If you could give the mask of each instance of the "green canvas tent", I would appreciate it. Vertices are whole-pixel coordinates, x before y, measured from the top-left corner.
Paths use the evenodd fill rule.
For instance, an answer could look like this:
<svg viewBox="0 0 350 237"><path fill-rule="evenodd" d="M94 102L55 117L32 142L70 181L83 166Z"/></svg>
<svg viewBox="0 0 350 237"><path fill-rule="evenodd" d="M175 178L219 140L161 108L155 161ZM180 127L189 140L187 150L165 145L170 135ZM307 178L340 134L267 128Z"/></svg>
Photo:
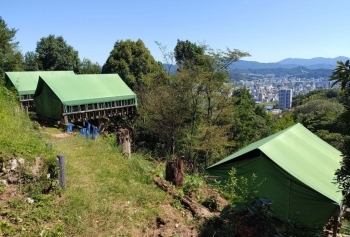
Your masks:
<svg viewBox="0 0 350 237"><path fill-rule="evenodd" d="M62 118L62 114L70 111L74 106L87 105L93 105L99 103L132 100L136 107L137 99L136 95L117 74L85 74L83 75L67 75L58 79L55 75L40 75L37 87L34 95L34 99L38 114L52 119L59 120Z"/></svg>
<svg viewBox="0 0 350 237"><path fill-rule="evenodd" d="M41 75L54 75L57 77L63 77L67 75L74 75L74 71L23 71L19 72L5 72L5 85L9 88L13 87L16 88L20 96L25 95L29 95L29 94L33 95L36 89L40 74Z"/></svg>
<svg viewBox="0 0 350 237"><path fill-rule="evenodd" d="M39 78L39 75L54 75L58 77L62 77L66 75L74 75L74 71L23 71L19 72L5 72L5 86L8 88L15 88L18 92L20 101L23 107L34 108L33 97L34 93L36 89Z"/></svg>
<svg viewBox="0 0 350 237"><path fill-rule="evenodd" d="M272 208L276 216L283 220L291 220L299 223L305 226L311 226L320 227L324 226L334 211L339 210L342 200L342 195L337 185L334 184L335 172L340 166L340 162L342 158L341 152L322 140L299 123L280 132L253 143L211 166L207 168L207 172L211 175L215 176L224 181L228 179L228 172L235 167L238 177L242 176L249 179L253 173L257 175L257 179L262 180L266 178L266 181L259 187L259 197L268 199L274 202Z"/></svg>

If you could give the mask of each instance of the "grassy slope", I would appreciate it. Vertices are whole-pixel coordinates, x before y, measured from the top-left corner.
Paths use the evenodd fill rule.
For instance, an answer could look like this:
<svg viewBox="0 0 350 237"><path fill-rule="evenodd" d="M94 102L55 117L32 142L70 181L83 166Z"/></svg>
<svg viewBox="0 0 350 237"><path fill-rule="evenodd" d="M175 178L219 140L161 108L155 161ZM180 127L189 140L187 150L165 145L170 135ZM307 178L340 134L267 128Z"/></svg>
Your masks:
<svg viewBox="0 0 350 237"><path fill-rule="evenodd" d="M123 233L135 237L137 232L141 237L160 211L159 204L167 201L167 195L155 187L151 178L150 174L151 169L150 164L141 157L135 156L129 160L122 156L117 150L100 138L95 141L87 140L81 136L72 136L64 139L56 139L52 141L56 149L64 153L67 161L67 189L64 193L64 198L69 201L64 202L61 208L62 213L61 216L66 217L66 233L69 235L73 234L81 236L104 236Z"/></svg>
<svg viewBox="0 0 350 237"><path fill-rule="evenodd" d="M54 128L33 128L33 124L21 111L18 116L13 114L14 107L18 106L12 93L0 86L0 164L8 164L8 159L23 157L26 161L27 168L23 168L24 184L10 184L8 188L0 184L0 236L154 236L153 227L157 216L164 216L168 214L162 207L174 202L168 195L154 186L152 179L152 165L139 155L133 155L132 159L125 158L117 148L112 147L108 141L100 137L95 141L88 140L84 137L79 135L59 138L52 135L60 131ZM42 157L46 163L56 163L56 154L64 154L66 159L67 185L66 190L60 190L54 178L55 190L49 194L45 195L41 193L42 188L51 181L46 178L47 167L44 166L40 177L33 177L28 167L32 165L36 157ZM34 198L34 203L30 204L24 200L28 197ZM47 148L46 143L53 143L53 149ZM39 133L43 136L42 140L38 138Z"/></svg>

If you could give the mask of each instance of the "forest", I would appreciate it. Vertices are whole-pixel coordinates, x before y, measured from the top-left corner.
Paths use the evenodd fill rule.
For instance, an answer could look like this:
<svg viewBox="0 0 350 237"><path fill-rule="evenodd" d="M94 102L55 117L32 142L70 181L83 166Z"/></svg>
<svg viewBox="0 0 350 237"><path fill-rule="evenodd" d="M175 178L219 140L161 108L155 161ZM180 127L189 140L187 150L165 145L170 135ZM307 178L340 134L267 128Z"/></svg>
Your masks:
<svg viewBox="0 0 350 237"><path fill-rule="evenodd" d="M4 19L0 18L0 80L2 85L4 80L4 72L15 71L62 70L72 70L77 74L118 73L125 82L138 96L138 116L132 127L132 149L134 153L149 154L157 160L166 160L183 155L187 174L203 174L205 168L238 150L252 143L298 123L302 124L322 139L341 151L343 155L341 167L334 175L346 198L350 187L350 124L349 120L350 106L350 69L349 62L339 62L337 67L330 76L330 80L341 85L341 89L334 89L314 91L306 95L299 95L293 98L293 109L277 115L267 113L264 107L257 105L247 89L233 87L230 83L230 66L242 58L249 56L249 53L235 49L213 49L208 45L197 44L186 40L178 40L175 48L169 51L160 42L156 42L164 57L164 62L156 61L141 39L134 41L127 39L115 41L103 66L88 59L79 59L79 52L67 43L62 36L49 35L38 39L35 51L23 53L19 50L20 43L15 38L17 29L8 27ZM321 71L321 75L326 75L329 71Z"/></svg>

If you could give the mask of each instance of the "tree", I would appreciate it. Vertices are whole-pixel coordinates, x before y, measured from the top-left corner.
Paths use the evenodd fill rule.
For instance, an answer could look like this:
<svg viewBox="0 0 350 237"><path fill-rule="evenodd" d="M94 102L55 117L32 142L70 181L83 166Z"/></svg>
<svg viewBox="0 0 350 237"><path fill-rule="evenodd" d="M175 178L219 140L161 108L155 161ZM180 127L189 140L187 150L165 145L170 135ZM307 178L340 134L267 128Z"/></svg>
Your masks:
<svg viewBox="0 0 350 237"><path fill-rule="evenodd" d="M79 74L100 74L101 72L101 66L96 62L97 63L93 63L88 59L84 58L82 61L81 66L80 64Z"/></svg>
<svg viewBox="0 0 350 237"><path fill-rule="evenodd" d="M2 18L0 16L0 78L3 78L4 72L9 71L19 71L23 70L23 57L21 53L18 48L18 46L19 42L15 41L15 36L17 32L17 30L13 28L10 29Z"/></svg>
<svg viewBox="0 0 350 237"><path fill-rule="evenodd" d="M350 113L350 68L349 59L344 63L338 60L336 69L334 69L332 75L329 80L333 82L333 86L339 83L343 92L343 103L345 110L341 115L340 119L343 125L344 143L340 150L341 150L343 157L341 164L341 168L337 170L336 174L339 185L342 189L343 193L346 197L347 206L350 201L350 197L349 193L350 187L350 119L349 121Z"/></svg>
<svg viewBox="0 0 350 237"><path fill-rule="evenodd" d="M38 62L39 70L57 71L58 70L72 70L77 73L79 72L80 64L80 60L78 55L78 51L74 50L72 46L68 45L62 36L55 37L55 35L48 35L50 36L41 38L39 42L37 42L36 53L38 58Z"/></svg>
<svg viewBox="0 0 350 237"><path fill-rule="evenodd" d="M178 39L176 45L174 49L174 54L176 62L179 67L185 67L188 63L200 64L200 60L201 56L203 56L205 52L205 47L203 46L198 45L187 40L186 41L182 41Z"/></svg>
<svg viewBox="0 0 350 237"><path fill-rule="evenodd" d="M339 123L339 117L344 110L344 106L336 100L328 99L316 99L311 100L302 105L295 107L294 111L294 115L295 121L302 123L305 127L336 148L340 148L340 140L334 138L339 136L343 129L341 123Z"/></svg>
<svg viewBox="0 0 350 237"><path fill-rule="evenodd" d="M156 61L145 46L143 42L139 38L136 42L131 40L121 40L116 42L108 58L102 68L102 73L118 73L119 75L131 89L135 89L149 84L152 77L149 77L149 74L156 74L164 70L164 69L161 63Z"/></svg>
<svg viewBox="0 0 350 237"><path fill-rule="evenodd" d="M273 133L272 121L268 114L265 111L264 107L256 105L256 104L252 96L248 90L244 88L240 88L240 89L233 91L232 99L234 104L233 118L232 125L230 129L230 133L231 139L235 141L235 145L232 151L235 151L254 142L270 135Z"/></svg>
<svg viewBox="0 0 350 237"><path fill-rule="evenodd" d="M231 118L233 109L230 97L230 91L231 87L226 83L229 81L227 67L231 63L235 61L242 56L247 56L248 54L237 50L217 51L212 50L207 46L197 46L206 49L204 53L186 54L181 55L190 55L181 58L181 63L178 63L178 71L173 75L167 75L166 79L157 81L158 85L154 83L151 90L142 95L147 101L139 112L144 119L146 130L150 132L150 138L158 137L157 143L162 147L161 151L169 151L163 155L170 154L176 156L184 155L186 163L192 168L191 171L197 171L216 161L223 156L227 154L228 148L232 145L229 140L228 131L232 122ZM187 45L194 45L187 41Z"/></svg>
<svg viewBox="0 0 350 237"><path fill-rule="evenodd" d="M37 71L39 70L38 59L38 58L35 52L27 52L24 57L24 70L27 71Z"/></svg>

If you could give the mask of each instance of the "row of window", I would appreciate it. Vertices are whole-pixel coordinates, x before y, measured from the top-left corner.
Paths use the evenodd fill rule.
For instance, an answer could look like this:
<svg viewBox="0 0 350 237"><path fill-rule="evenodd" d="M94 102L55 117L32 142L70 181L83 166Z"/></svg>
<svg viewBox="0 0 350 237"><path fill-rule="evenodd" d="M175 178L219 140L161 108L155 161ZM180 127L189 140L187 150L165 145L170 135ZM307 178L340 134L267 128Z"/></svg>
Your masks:
<svg viewBox="0 0 350 237"><path fill-rule="evenodd" d="M20 100L26 100L33 99L33 94L28 94L24 95L20 95Z"/></svg>
<svg viewBox="0 0 350 237"><path fill-rule="evenodd" d="M64 106L64 113L68 113L93 110L105 109L109 109L119 107L134 105L136 105L136 100L134 99L129 99L127 100L113 101L109 102L97 103L80 105L72 106Z"/></svg>

